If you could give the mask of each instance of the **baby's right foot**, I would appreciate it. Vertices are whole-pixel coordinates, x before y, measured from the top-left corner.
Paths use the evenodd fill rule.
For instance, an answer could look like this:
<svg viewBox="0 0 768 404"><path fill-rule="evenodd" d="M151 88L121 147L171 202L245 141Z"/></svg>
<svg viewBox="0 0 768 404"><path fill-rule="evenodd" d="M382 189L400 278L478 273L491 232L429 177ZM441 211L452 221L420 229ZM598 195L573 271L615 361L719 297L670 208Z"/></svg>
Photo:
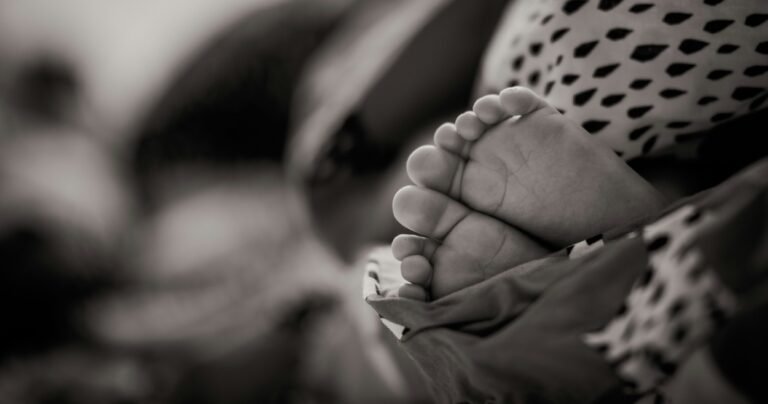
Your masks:
<svg viewBox="0 0 768 404"><path fill-rule="evenodd" d="M475 283L513 266L545 254L550 249L562 247L655 212L663 205L660 195L611 151L528 89L517 87L504 90L501 94L480 98L471 112L460 115L455 124L444 124L435 134L435 146L425 146L413 152L408 162L408 174L418 186L404 187L395 197L392 210L400 223L423 236L400 236L393 243L393 254L402 261L403 277L414 283L402 291L405 296L420 297L420 286L429 286L432 297L438 297ZM548 248L538 244L528 234L544 242Z"/></svg>

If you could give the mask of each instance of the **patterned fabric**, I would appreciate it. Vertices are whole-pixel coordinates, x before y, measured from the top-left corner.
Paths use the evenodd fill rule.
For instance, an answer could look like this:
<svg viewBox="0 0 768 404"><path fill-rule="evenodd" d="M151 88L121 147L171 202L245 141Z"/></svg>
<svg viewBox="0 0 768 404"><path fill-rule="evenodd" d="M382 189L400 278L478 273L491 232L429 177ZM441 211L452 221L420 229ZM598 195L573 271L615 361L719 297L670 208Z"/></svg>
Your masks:
<svg viewBox="0 0 768 404"><path fill-rule="evenodd" d="M403 283L398 264L385 249L376 251L367 269L364 297L436 385L438 397L469 401L493 399L522 403L534 398L554 402L588 402L609 391L610 377L592 379L593 395L581 389L577 371L603 376L602 369L579 350L589 345L621 379L617 394L654 401L678 366L740 307L722 263L733 260L730 250L706 251L700 236L713 226L727 230L738 225L706 205L714 199L702 194L687 205L680 205L657 221L616 239L600 235L573 245L560 254L535 263L525 265L431 303L407 301L393 293ZM768 6L763 0L689 0L670 2L643 2L616 0L518 0L510 6L484 60L477 94L496 93L509 86L524 85L538 92L565 114L627 159L670 153L690 157L704 130L765 107L768 94ZM544 277L548 287L529 289L521 286L538 273ZM531 355L532 347L546 349L562 369L540 355ZM569 299L550 305L561 290L568 290ZM576 337L582 346L558 344ZM614 313L603 318L603 311L612 306ZM490 357L483 347L496 347ZM534 343L521 351L520 342ZM575 286L579 279L592 287ZM743 176L731 183L745 183Z"/></svg>
<svg viewBox="0 0 768 404"><path fill-rule="evenodd" d="M614 366L633 392L647 392L656 389L696 347L700 345L736 308L735 296L720 283L715 273L704 260L701 251L693 245L699 229L714 221L711 213L704 213L692 206L683 206L655 223L644 228L643 239L649 254L648 268L636 283L616 317L604 330L586 336L586 342L601 351Z"/></svg>
<svg viewBox="0 0 768 404"><path fill-rule="evenodd" d="M503 88L520 84L532 88L627 160L640 156L661 154L674 150L678 156L689 156L701 132L721 123L765 107L768 97L768 4L763 0L691 0L677 1L569 0L517 0L510 6L488 51L479 81L479 95L498 92Z"/></svg>
<svg viewBox="0 0 768 404"><path fill-rule="evenodd" d="M402 345L427 375L440 402L449 401L558 402L661 402L669 380L694 351L710 342L715 331L727 332L717 345L719 358L740 357L764 364L766 357L750 358L761 350L742 351L734 341L746 341L753 347L764 345L759 338L752 338L750 330L764 322L764 317L747 314L764 309L764 296L752 310L748 303L768 289L768 221L768 158L724 183L668 209L661 217L622 236L593 241L594 249L583 254L558 254L511 269L478 284L428 303L396 297L392 292L400 286L398 265L385 249L378 249L369 264L365 300L384 318ZM743 372L735 386L762 385L751 372ZM746 318L735 329L728 319Z"/></svg>
<svg viewBox="0 0 768 404"><path fill-rule="evenodd" d="M603 235L599 235L594 237L587 239L572 245L566 248L565 250L569 258L577 258L597 250L601 248L605 243Z"/></svg>

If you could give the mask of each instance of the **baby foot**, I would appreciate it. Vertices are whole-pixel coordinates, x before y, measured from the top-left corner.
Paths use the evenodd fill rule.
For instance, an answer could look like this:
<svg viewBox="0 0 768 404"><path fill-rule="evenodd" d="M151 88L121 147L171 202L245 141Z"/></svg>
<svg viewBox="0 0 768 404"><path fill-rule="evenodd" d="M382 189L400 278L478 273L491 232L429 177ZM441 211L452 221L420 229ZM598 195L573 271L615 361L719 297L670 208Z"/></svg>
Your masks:
<svg viewBox="0 0 768 404"><path fill-rule="evenodd" d="M404 286L399 292L400 296L426 301L428 297L438 298L489 278L511 267L546 255L549 250L518 230L499 220L468 208L462 204L444 195L429 189L410 186L399 191L395 198L395 207L406 207L397 218L402 223L407 223L410 229L422 235L401 235L396 237L392 244L393 255L401 262L402 277L413 284ZM431 212L424 215L418 212ZM426 288L429 284L429 294Z"/></svg>
<svg viewBox="0 0 768 404"><path fill-rule="evenodd" d="M407 164L408 174L417 186L403 188L394 198L393 211L398 221L406 227L426 237L404 236L393 241L394 255L402 260L403 277L417 285L429 285L432 296L437 297L477 282L515 265L545 254L549 249L533 239L541 241L551 249L565 246L654 212L663 205L660 195L611 151L528 89L516 87L477 100L472 111L460 115L454 124L444 124L435 133L435 146L424 146L413 152ZM416 288L409 286L406 294Z"/></svg>

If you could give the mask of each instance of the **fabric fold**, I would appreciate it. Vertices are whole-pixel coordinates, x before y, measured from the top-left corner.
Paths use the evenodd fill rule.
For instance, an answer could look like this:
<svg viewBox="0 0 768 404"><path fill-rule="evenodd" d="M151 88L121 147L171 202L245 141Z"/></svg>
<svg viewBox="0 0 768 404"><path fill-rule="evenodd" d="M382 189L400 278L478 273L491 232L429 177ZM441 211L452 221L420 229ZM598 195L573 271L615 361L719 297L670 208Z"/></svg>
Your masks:
<svg viewBox="0 0 768 404"><path fill-rule="evenodd" d="M428 303L399 298L396 291L405 282L399 274L399 265L386 248L375 250L365 283L379 281L375 287L365 286L365 299L387 323L400 325L400 345L424 372L437 402L574 403L636 401L641 395L652 399L693 351L709 342L714 332L728 325L727 320L738 311L744 300L766 287L765 220L768 215L768 158L739 173L726 183L676 204L656 218L621 235L606 236L602 247L577 255L562 251L546 258L516 267L475 285ZM641 321L629 327L629 320Z"/></svg>

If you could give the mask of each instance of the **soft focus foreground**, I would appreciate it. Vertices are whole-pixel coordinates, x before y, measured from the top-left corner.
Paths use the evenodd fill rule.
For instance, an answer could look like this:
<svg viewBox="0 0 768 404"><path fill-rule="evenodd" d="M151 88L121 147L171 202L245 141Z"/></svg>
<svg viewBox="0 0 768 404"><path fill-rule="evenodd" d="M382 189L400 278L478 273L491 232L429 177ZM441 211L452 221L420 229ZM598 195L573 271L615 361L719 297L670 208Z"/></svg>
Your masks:
<svg viewBox="0 0 768 404"><path fill-rule="evenodd" d="M324 36L357 2L350 0L299 1L279 0L195 0L111 2L92 0L43 1L0 0L0 300L0 311L5 321L0 332L0 403L146 403L385 402L403 400L406 388L392 357L382 354L377 319L359 303L359 278L315 240L294 190L286 183L281 166L292 88L303 62Z"/></svg>

